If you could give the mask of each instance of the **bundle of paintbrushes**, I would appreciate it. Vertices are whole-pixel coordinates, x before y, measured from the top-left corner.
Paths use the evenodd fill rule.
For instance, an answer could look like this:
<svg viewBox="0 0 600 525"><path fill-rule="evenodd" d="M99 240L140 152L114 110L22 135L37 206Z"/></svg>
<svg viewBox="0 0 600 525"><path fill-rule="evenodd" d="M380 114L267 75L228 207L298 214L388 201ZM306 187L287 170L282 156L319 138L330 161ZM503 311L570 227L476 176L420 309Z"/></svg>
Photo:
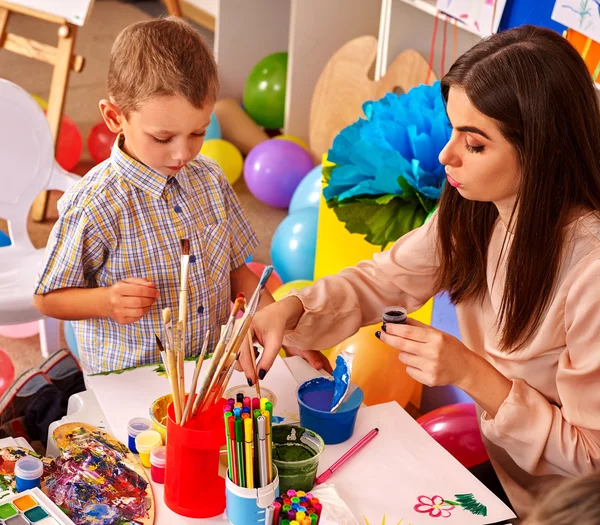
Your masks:
<svg viewBox="0 0 600 525"><path fill-rule="evenodd" d="M184 239L181 242L182 253L181 258L181 278L179 302L179 315L177 323L173 324L171 308L163 309L164 336L165 346L156 335L158 348L171 384L176 422L183 425L198 413L206 410L221 398L230 379L241 352L242 344L246 338L252 348L251 324L267 282L273 270L272 266L265 268L258 285L247 304L243 294L238 294L229 318L213 353L208 371L201 382L196 396L196 391L204 359L207 353L210 333L206 333L201 353L197 360L190 391L186 399L184 370L186 333L189 255L189 241ZM236 318L241 311L245 313L237 324ZM260 388L257 380L257 393L260 398ZM255 370L256 365L251 351Z"/></svg>
<svg viewBox="0 0 600 525"><path fill-rule="evenodd" d="M237 394L236 399L230 398L224 408L225 431L227 442L228 466L229 477L236 485L246 488L256 488L265 487L273 481L272 452L272 441L271 437L273 405L268 399L244 397L243 394Z"/></svg>
<svg viewBox="0 0 600 525"><path fill-rule="evenodd" d="M320 520L323 507L318 498L314 497L311 493L307 493L300 491L288 490L286 494L283 494L275 499L274 503L268 508L266 514L265 525L318 525Z"/></svg>

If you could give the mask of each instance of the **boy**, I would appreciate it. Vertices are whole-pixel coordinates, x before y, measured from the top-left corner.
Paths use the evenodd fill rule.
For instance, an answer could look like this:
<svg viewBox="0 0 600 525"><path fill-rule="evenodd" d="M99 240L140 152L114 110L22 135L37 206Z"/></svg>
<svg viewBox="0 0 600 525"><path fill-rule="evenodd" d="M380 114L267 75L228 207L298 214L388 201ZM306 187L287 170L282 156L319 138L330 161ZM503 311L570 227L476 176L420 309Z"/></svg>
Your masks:
<svg viewBox="0 0 600 525"><path fill-rule="evenodd" d="M212 349L230 312L230 300L243 291L249 299L259 280L243 263L259 243L237 198L217 163L199 154L218 93L218 75L213 56L196 31L179 18L167 18L138 23L127 28L117 37L111 52L108 81L109 99L100 101L100 109L107 126L118 135L110 158L90 171L59 203L59 218L52 231L34 297L34 305L47 316L73 321L85 372L98 373L160 361L154 334L163 335L161 309L171 307L176 321L178 301L181 239L190 239L190 253L186 355L196 355L209 328ZM274 301L268 292L264 293L261 306Z"/></svg>

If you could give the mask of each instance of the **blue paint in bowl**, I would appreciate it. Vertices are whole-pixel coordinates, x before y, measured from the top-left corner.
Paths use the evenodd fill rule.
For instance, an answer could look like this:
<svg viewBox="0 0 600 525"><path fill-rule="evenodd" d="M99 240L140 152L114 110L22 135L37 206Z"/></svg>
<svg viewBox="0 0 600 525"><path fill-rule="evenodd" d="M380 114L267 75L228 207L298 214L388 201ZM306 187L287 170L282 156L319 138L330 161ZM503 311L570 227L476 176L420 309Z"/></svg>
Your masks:
<svg viewBox="0 0 600 525"><path fill-rule="evenodd" d="M347 399L335 413L330 412L332 401L334 396L335 382L331 379L319 377L302 383L297 390L297 397L299 405L300 419L300 425L313 431L320 435L326 444L335 444L344 442L352 436L354 429L358 412L364 398L363 391L355 384L351 383Z"/></svg>

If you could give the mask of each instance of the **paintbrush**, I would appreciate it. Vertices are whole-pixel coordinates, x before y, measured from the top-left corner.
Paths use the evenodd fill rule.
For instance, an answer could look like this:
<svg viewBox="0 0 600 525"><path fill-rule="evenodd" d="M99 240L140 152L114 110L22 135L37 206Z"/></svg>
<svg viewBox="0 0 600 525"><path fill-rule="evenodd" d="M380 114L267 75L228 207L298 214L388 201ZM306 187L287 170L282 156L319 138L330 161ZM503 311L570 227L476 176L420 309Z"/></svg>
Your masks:
<svg viewBox="0 0 600 525"><path fill-rule="evenodd" d="M172 320L172 312L170 308L166 308L162 310L162 314L164 329L165 347L166 345L167 351L170 347L172 349L174 345L173 327Z"/></svg>
<svg viewBox="0 0 600 525"><path fill-rule="evenodd" d="M155 335L156 341L158 349L159 349L161 360L165 369L165 371L167 375L168 378L169 375L169 370L167 361L167 357L165 349L160 339L156 333Z"/></svg>
<svg viewBox="0 0 600 525"><path fill-rule="evenodd" d="M255 376L255 386L258 398L260 399L262 398L260 389L258 373L257 368L256 357L253 344L253 338L254 340L253 333L251 326L248 331L248 340L249 350L251 358L253 369Z"/></svg>
<svg viewBox="0 0 600 525"><path fill-rule="evenodd" d="M174 408L175 418L177 424L180 424L181 420L181 409L179 392L178 381L178 374L175 350L174 348L168 348L167 353L168 367L170 371L169 378L171 385Z"/></svg>
<svg viewBox="0 0 600 525"><path fill-rule="evenodd" d="M218 384L222 377L228 373L227 367L231 366L232 356L237 354L243 342L250 327L253 317L257 311L261 296L265 288L266 284L274 269L273 266L267 266L264 270L260 280L253 294L242 318L239 327L228 348L223 360L225 371L222 366L217 372L217 381L212 384ZM208 397L201 402L200 411L204 410L209 406Z"/></svg>
<svg viewBox="0 0 600 525"><path fill-rule="evenodd" d="M197 359L191 386L188 398L182 418L182 427L186 423L188 416L190 413L192 406L197 385L198 380L208 348L210 333L210 329L206 333L202 348L200 354Z"/></svg>
<svg viewBox="0 0 600 525"><path fill-rule="evenodd" d="M202 383L193 405L192 416L196 415L201 402L213 386L216 379L216 371L219 369L232 333L236 317L245 302L244 294L238 294L233 308L225 329L223 331L213 355L208 372Z"/></svg>
<svg viewBox="0 0 600 525"><path fill-rule="evenodd" d="M190 248L188 239L181 239L181 262L180 283L178 329L181 340L179 369L180 373L179 382L180 380L180 395L182 396L181 405L185 406L185 380L183 363L185 358L187 341L186 336L188 286L189 266L189 256Z"/></svg>
<svg viewBox="0 0 600 525"><path fill-rule="evenodd" d="M178 384L180 399L180 405L182 412L185 405L185 374L184 369L185 357L183 333L183 328L182 330L183 323L179 320L176 325L175 335L177 350L176 356L177 358L178 380Z"/></svg>

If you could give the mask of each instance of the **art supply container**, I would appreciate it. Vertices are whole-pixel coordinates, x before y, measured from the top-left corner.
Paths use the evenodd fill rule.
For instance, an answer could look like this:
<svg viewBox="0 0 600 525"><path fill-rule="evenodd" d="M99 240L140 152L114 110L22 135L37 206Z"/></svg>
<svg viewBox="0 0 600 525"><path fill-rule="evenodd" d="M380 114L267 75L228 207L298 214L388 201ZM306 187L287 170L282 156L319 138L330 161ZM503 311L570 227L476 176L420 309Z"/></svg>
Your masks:
<svg viewBox="0 0 600 525"><path fill-rule="evenodd" d="M154 449L162 445L162 439L160 434L154 430L146 430L137 435L135 440L141 463L144 467L151 468L150 455L153 450Z"/></svg>
<svg viewBox="0 0 600 525"><path fill-rule="evenodd" d="M168 408L172 401L172 394L167 394L160 397L153 402L149 410L152 424L152 428L160 433L165 444L166 442L166 426L168 414Z"/></svg>
<svg viewBox="0 0 600 525"><path fill-rule="evenodd" d="M152 429L152 422L145 418L138 417L132 419L129 421L127 430L128 436L128 447L132 453L137 454L138 452L135 444L135 440L138 434L144 431Z"/></svg>
<svg viewBox="0 0 600 525"><path fill-rule="evenodd" d="M398 306L389 306L384 309L382 317L382 322L385 324L406 324L407 317L407 311L405 308Z"/></svg>
<svg viewBox="0 0 600 525"><path fill-rule="evenodd" d="M313 431L302 427L289 425L277 425L272 427L273 455L273 462L278 470L280 490L283 493L291 489L308 492L313 488L320 458L325 446L323 439Z"/></svg>
<svg viewBox="0 0 600 525"><path fill-rule="evenodd" d="M312 430L320 435L326 444L335 444L344 442L352 436L354 429L358 412L364 398L364 393L356 384L350 383L347 399L335 413L330 412L334 391L334 381L324 377L319 377L302 383L297 390L301 426Z"/></svg>
<svg viewBox="0 0 600 525"><path fill-rule="evenodd" d="M163 484L165 480L166 460L166 446L160 446L153 449L150 454L151 474L152 480L157 483Z"/></svg>
<svg viewBox="0 0 600 525"><path fill-rule="evenodd" d="M225 508L225 479L219 475L219 464L220 450L226 443L223 413L224 400L222 399L203 412L199 413L188 421L184 427L176 424L173 403L168 407L167 434L167 458L165 478L165 502L170 509L183 516L194 518L207 518L222 514Z"/></svg>
<svg viewBox="0 0 600 525"><path fill-rule="evenodd" d="M15 463L14 472L16 479L16 488L17 492L20 492L40 486L41 478L43 474L43 464L40 459L32 456L24 456Z"/></svg>
<svg viewBox="0 0 600 525"><path fill-rule="evenodd" d="M240 393L245 397L249 397L251 398L258 397L255 386L251 387L247 385L239 385L228 389L223 396L226 400L231 398L235 399L237 394ZM262 398L267 398L273 405L273 409L276 405L277 399L275 394L270 390L266 388L261 385L260 388Z"/></svg>
<svg viewBox="0 0 600 525"><path fill-rule="evenodd" d="M279 495L279 479L277 468L273 465L273 473L274 477L273 482L265 487L252 489L240 487L232 482L227 471L226 480L226 511L229 524L234 525L261 525L265 524L265 518L266 510Z"/></svg>

